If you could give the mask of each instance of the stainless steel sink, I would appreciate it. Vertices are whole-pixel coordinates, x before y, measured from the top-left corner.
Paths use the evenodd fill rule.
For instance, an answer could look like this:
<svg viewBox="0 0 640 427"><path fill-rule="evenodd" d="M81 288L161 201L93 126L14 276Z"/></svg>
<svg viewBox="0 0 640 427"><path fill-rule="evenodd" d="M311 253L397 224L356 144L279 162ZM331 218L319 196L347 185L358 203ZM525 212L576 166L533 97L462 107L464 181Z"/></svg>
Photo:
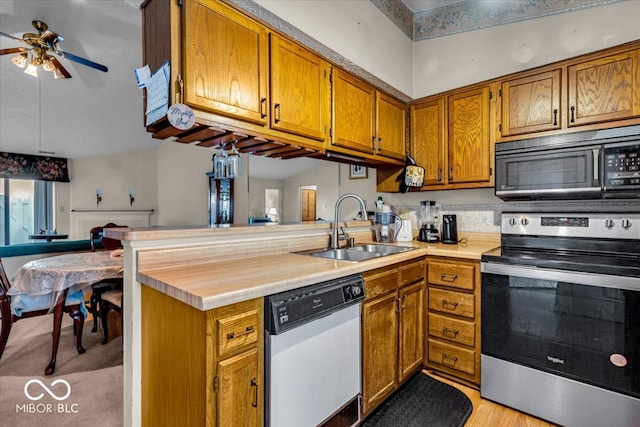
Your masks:
<svg viewBox="0 0 640 427"><path fill-rule="evenodd" d="M347 248L333 249L318 249L296 252L298 254L314 256L323 258L347 261L354 262L358 262L408 251L416 248L410 247L386 245L370 244L364 244Z"/></svg>
<svg viewBox="0 0 640 427"><path fill-rule="evenodd" d="M408 251L414 249L413 247L395 246L391 245L375 244L364 244L351 247L349 250L354 250L366 252L371 253L378 253L383 255L394 254Z"/></svg>

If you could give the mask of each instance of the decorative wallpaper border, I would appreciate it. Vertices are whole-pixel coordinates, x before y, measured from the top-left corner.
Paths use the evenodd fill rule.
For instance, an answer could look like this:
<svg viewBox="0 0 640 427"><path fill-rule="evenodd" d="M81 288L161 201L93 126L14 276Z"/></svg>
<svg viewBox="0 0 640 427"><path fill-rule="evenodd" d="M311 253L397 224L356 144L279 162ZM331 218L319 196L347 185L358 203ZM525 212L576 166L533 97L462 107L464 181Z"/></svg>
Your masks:
<svg viewBox="0 0 640 427"><path fill-rule="evenodd" d="M611 4L627 0L470 0L466 0L431 10L413 14L401 0L369 0L379 9L410 38L414 41L424 40L444 36L527 20Z"/></svg>

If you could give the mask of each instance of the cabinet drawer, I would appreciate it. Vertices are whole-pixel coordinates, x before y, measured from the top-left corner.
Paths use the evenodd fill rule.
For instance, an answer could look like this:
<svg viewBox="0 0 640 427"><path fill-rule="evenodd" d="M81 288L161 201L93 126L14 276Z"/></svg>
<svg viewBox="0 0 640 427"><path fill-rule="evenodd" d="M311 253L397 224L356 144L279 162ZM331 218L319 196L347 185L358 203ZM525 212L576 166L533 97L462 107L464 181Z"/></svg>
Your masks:
<svg viewBox="0 0 640 427"><path fill-rule="evenodd" d="M448 291L429 287L429 309L445 313L453 314L470 318L471 319L475 319L475 296L471 294L466 294L458 292Z"/></svg>
<svg viewBox="0 0 640 427"><path fill-rule="evenodd" d="M429 283L469 290L474 290L474 265L453 263L438 262L434 261L428 263L428 279Z"/></svg>
<svg viewBox="0 0 640 427"><path fill-rule="evenodd" d="M429 338L428 347L428 357L430 362L472 375L475 375L475 351L449 344L430 339Z"/></svg>
<svg viewBox="0 0 640 427"><path fill-rule="evenodd" d="M419 262L417 263L411 264L400 268L400 282L402 286L422 280L425 276L425 266L423 262Z"/></svg>
<svg viewBox="0 0 640 427"><path fill-rule="evenodd" d="M394 269L383 272L370 275L371 276L365 275L365 288L366 298L372 298L392 291L396 291L398 287L398 269Z"/></svg>
<svg viewBox="0 0 640 427"><path fill-rule="evenodd" d="M257 309L255 310L247 311L239 314L222 318L217 320L218 342L218 353L222 356L246 345L256 343L258 339L259 319L259 313Z"/></svg>
<svg viewBox="0 0 640 427"><path fill-rule="evenodd" d="M432 313L428 314L429 335L435 337L446 340L473 347L475 344L475 327L474 323Z"/></svg>

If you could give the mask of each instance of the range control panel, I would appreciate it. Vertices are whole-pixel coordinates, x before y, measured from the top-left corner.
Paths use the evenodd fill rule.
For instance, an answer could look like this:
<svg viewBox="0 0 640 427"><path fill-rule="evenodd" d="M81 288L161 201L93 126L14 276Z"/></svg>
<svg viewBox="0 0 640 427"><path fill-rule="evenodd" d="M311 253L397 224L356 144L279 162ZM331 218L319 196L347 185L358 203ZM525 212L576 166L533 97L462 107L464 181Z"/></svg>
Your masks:
<svg viewBox="0 0 640 427"><path fill-rule="evenodd" d="M501 221L501 234L506 235L573 237L583 237L613 239L640 239L640 214L622 213L503 213Z"/></svg>
<svg viewBox="0 0 640 427"><path fill-rule="evenodd" d="M605 188L617 188L640 187L640 144L634 144L630 145L619 145L605 146L604 154Z"/></svg>

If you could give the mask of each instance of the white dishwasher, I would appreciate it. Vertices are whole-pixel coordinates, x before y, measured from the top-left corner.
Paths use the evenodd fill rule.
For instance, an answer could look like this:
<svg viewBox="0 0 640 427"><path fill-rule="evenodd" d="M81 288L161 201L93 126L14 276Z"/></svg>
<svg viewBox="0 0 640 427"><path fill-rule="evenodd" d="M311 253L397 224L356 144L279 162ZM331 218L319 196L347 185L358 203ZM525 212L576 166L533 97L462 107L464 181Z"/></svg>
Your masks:
<svg viewBox="0 0 640 427"><path fill-rule="evenodd" d="M265 425L273 427L312 427L339 419L341 425L353 425L359 421L359 397L361 393L361 382L360 301L364 299L364 282L360 274L325 282L265 297L265 374L267 386L265 396Z"/></svg>

